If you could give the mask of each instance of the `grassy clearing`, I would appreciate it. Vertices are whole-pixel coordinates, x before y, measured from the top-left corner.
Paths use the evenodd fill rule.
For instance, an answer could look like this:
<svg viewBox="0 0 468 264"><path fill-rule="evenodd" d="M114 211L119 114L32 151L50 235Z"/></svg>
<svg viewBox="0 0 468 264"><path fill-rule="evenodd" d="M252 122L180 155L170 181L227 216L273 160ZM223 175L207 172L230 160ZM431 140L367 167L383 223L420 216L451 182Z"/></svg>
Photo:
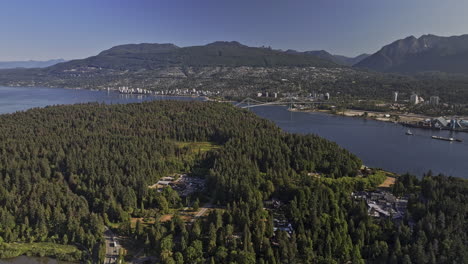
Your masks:
<svg viewBox="0 0 468 264"><path fill-rule="evenodd" d="M138 221L140 221L143 226L148 226L154 224L156 220L152 217L146 218L136 218L134 217L130 219L132 229L133 228L135 228Z"/></svg>
<svg viewBox="0 0 468 264"><path fill-rule="evenodd" d="M52 243L44 242L39 242L35 243L0 243L0 258L11 258L23 255L29 256L44 257L49 257L64 261L71 261L76 262L82 260L82 252L77 247L70 245L64 245Z"/></svg>
<svg viewBox="0 0 468 264"><path fill-rule="evenodd" d="M396 180L396 177L394 176L387 176L383 183L378 186L380 188L388 188L395 184Z"/></svg>
<svg viewBox="0 0 468 264"><path fill-rule="evenodd" d="M344 177L336 179L326 178L320 178L321 181L330 186L336 185L340 185L349 190L349 191L360 190L371 190L376 188L384 182L387 177L394 174L381 170L374 170L373 174L361 177Z"/></svg>
<svg viewBox="0 0 468 264"><path fill-rule="evenodd" d="M381 170L375 170L373 174L369 175L363 179L367 179L370 188L374 188L380 186L385 180L391 173Z"/></svg>
<svg viewBox="0 0 468 264"><path fill-rule="evenodd" d="M177 213L182 220L186 223L190 222L194 219L196 215L201 210L201 207L199 211L194 211L190 208L186 210L180 209ZM162 216L159 220L160 222L164 222L169 221L173 218L175 214L174 213L172 214L166 214ZM224 212L225 209L219 208L208 208L202 216L199 216L202 218L208 215L213 211L217 210L223 212Z"/></svg>

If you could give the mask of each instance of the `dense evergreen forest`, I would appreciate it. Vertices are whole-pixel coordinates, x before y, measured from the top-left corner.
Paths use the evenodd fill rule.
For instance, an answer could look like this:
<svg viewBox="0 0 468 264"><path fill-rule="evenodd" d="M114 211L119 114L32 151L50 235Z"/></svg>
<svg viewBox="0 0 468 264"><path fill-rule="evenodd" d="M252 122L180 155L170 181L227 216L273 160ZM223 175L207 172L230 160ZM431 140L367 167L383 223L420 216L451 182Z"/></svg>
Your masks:
<svg viewBox="0 0 468 264"><path fill-rule="evenodd" d="M359 175L362 161L336 144L313 135L296 135L283 132L271 122L227 104L194 102L159 101L137 104L117 105L89 104L49 107L0 116L0 257L6 256L14 245L43 242L77 246L84 250L81 256L73 256L87 262L102 259L104 226L112 226L115 231L140 243L148 255L156 256L158 263L317 263L468 263L467 208L464 202L468 197L468 184L466 180L428 175L420 180L410 175L402 175L392 191L397 195L410 195L408 213L403 221L379 220L368 216L366 204L351 197L351 191L373 188L382 180L374 175ZM183 199L169 187L161 193L147 187L167 175L184 172L205 179L208 185L205 193ZM199 198L203 202L210 200L215 207L208 216L186 223L176 210L187 205L198 208ZM131 225L130 217L151 217L156 219L169 211L174 214L170 221ZM217 147L207 151L191 148L189 142L209 142ZM275 228L275 219L280 216L290 224L290 232ZM274 198L283 204L276 210L265 209L266 202ZM61 259L73 257L57 255Z"/></svg>

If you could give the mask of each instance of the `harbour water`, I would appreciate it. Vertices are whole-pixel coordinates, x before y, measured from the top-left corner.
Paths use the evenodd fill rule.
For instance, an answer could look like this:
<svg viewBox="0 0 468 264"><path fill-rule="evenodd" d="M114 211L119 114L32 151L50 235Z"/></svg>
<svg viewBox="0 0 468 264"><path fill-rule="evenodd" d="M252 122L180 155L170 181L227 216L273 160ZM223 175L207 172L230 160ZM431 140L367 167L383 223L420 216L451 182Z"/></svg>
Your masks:
<svg viewBox="0 0 468 264"><path fill-rule="evenodd" d="M435 173L439 173L459 177L468 178L468 133L411 129L414 135L410 136L405 135L407 128L400 125L358 118L345 117L319 113L290 112L283 106L259 106L250 109L259 116L271 120L287 132L307 134L312 133L333 141L360 157L367 166L380 168L399 173L409 172L419 176L431 170ZM83 103L87 102L128 103L165 99L180 100L203 100L203 98L130 95L123 95L116 92L32 87L0 87L0 113L11 113L36 107L43 107L49 105ZM462 142L450 142L431 139L432 135L444 137L452 137L464 140Z"/></svg>
<svg viewBox="0 0 468 264"><path fill-rule="evenodd" d="M69 89L55 88L33 87L0 87L0 114L8 113L12 113L17 111L21 111L37 107L43 107L51 105L57 105L83 103L92 102L107 103L111 104L118 103L134 103L155 100L185 100L189 101L196 100L204 100L204 97L189 97L157 96L122 94L115 91L106 91L102 90L96 91L85 89Z"/></svg>
<svg viewBox="0 0 468 264"><path fill-rule="evenodd" d="M421 176L430 170L435 174L442 173L446 175L459 177L468 178L468 133L420 129L412 128L412 136L406 135L407 128L397 124L351 117L339 116L321 113L292 112L281 106L258 106L250 109L258 115L271 120L287 132L306 134L312 133L333 141L357 155L367 166L379 168L398 173L404 173L409 172L416 175ZM463 142L451 142L431 139L432 136L451 137L463 140Z"/></svg>

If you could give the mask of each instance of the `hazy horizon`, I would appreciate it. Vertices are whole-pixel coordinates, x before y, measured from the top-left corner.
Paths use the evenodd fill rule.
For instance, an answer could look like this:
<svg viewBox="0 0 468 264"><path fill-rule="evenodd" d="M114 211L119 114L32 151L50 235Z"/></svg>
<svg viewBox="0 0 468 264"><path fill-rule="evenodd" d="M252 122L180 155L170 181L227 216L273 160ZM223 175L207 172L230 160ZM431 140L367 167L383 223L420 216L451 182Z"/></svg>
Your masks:
<svg viewBox="0 0 468 264"><path fill-rule="evenodd" d="M365 53L373 53L393 41L413 35L417 37L426 34L445 36L460 35L468 33L464 27L468 22L468 18L463 14L468 7L468 2L457 0L445 2L432 0L424 1L424 5L415 1L398 0L386 2L364 0L357 2L319 1L268 1L264 0L227 2L208 0L194 2L184 1L116 0L65 2L57 0L34 1L19 0L14 2L0 3L0 31L5 38L0 44L0 61L24 61L33 60L40 61L61 58L68 60L85 58L117 45L135 43L172 43L180 47L202 45L216 41L236 41L249 46L270 46L275 49L304 51L311 50L325 50L333 54L353 57ZM444 20L434 19L443 16Z"/></svg>

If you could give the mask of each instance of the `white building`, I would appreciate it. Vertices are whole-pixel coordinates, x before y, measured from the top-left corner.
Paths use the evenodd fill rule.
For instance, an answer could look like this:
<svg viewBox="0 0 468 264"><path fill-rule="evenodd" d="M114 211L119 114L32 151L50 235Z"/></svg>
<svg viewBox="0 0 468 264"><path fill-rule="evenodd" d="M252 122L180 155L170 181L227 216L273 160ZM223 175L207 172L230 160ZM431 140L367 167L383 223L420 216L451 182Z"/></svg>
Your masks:
<svg viewBox="0 0 468 264"><path fill-rule="evenodd" d="M440 99L438 96L431 96L430 99L430 104L433 105L439 105Z"/></svg>
<svg viewBox="0 0 468 264"><path fill-rule="evenodd" d="M412 94L410 98L410 102L411 104L415 104L415 105L419 103L419 98L417 94Z"/></svg>
<svg viewBox="0 0 468 264"><path fill-rule="evenodd" d="M330 94L329 93L325 93L325 97L324 95L325 100L330 100Z"/></svg>
<svg viewBox="0 0 468 264"><path fill-rule="evenodd" d="M393 94L394 103L395 102L399 101L398 100L398 93L396 90Z"/></svg>

